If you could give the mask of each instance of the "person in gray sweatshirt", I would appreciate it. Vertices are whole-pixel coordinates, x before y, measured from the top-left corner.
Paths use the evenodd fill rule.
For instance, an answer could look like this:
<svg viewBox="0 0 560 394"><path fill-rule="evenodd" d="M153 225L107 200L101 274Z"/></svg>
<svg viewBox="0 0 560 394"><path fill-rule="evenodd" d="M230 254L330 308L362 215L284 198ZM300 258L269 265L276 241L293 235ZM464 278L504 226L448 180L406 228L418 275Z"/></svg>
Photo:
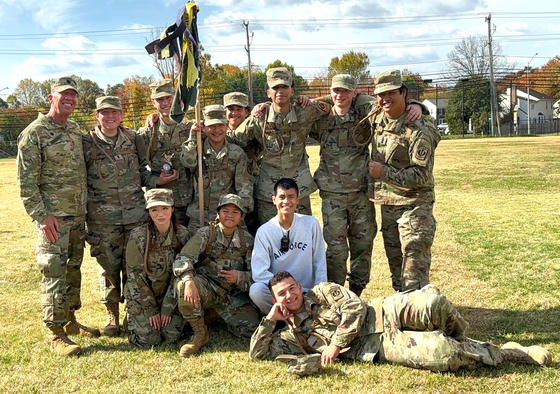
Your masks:
<svg viewBox="0 0 560 394"><path fill-rule="evenodd" d="M272 307L272 295L268 287L268 282L277 271L288 271L299 282L305 292L319 283L327 281L326 256L323 234L318 221L313 216L297 214L295 210L299 201L299 187L293 179L283 178L275 183L272 200L277 209L277 215L261 226L256 234L251 262L252 277L254 282L250 288L249 295L254 304L266 315Z"/></svg>

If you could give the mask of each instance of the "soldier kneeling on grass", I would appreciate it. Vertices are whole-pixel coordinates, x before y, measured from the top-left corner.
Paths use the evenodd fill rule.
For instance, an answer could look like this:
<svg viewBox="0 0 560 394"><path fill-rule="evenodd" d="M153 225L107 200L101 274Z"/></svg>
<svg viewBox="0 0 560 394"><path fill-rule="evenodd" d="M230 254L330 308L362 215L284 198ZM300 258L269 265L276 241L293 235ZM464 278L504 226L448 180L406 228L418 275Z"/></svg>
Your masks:
<svg viewBox="0 0 560 394"><path fill-rule="evenodd" d="M196 233L186 244L176 258L173 268L176 278L176 293L180 313L192 325L193 335L189 342L181 347L180 354L184 358L193 355L208 342L208 332L204 319L204 311L213 308L226 323L230 331L237 336L250 337L260 322L256 309L249 299L248 291L252 282L251 267L251 254L253 247L253 237L239 226L243 213L242 199L234 194L228 194L221 197L217 209L217 221L199 229Z"/></svg>

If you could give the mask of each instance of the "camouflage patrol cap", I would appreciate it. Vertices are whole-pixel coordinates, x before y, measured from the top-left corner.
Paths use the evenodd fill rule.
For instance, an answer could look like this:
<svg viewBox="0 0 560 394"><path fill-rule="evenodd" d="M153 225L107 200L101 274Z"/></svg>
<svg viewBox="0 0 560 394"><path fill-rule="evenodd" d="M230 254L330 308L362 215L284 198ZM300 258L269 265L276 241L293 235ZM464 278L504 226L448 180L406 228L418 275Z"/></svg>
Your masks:
<svg viewBox="0 0 560 394"><path fill-rule="evenodd" d="M211 105L204 107L203 111L204 121L204 126L210 126L216 124L228 124L225 113L225 108L221 105L215 105Z"/></svg>
<svg viewBox="0 0 560 394"><path fill-rule="evenodd" d="M242 214L244 212L243 207L242 198L239 196L235 194L227 194L221 196L217 209L218 212L223 206L230 204L234 205L241 210Z"/></svg>
<svg viewBox="0 0 560 394"><path fill-rule="evenodd" d="M149 84L151 91L151 99L155 99L168 96L172 96L176 93L173 86L173 81L170 79L163 79Z"/></svg>
<svg viewBox="0 0 560 394"><path fill-rule="evenodd" d="M146 210L154 206L173 206L174 204L173 195L173 191L169 189L159 188L154 188L156 189L151 189L146 192L144 196L146 201Z"/></svg>
<svg viewBox="0 0 560 394"><path fill-rule="evenodd" d="M227 93L223 98L224 102L224 107L227 107L232 105L236 105L240 106L244 108L248 108L249 106L248 101L248 97L246 94L238 92Z"/></svg>
<svg viewBox="0 0 560 394"><path fill-rule="evenodd" d="M331 84L331 89L340 88L346 89L347 90L352 91L356 90L356 88L357 84L355 78L348 74L339 74L334 76L333 76Z"/></svg>
<svg viewBox="0 0 560 394"><path fill-rule="evenodd" d="M96 98L95 103L96 101L96 111L98 112L104 109L108 108L115 109L121 111L122 111L122 108L120 98L115 96L104 96Z"/></svg>
<svg viewBox="0 0 560 394"><path fill-rule="evenodd" d="M376 86L375 87L374 94L378 94L384 92L401 88L402 84L402 79L401 75L400 70L393 69L382 72L377 75L375 81Z"/></svg>
<svg viewBox="0 0 560 394"><path fill-rule="evenodd" d="M292 73L288 68L284 67L279 67L277 68L271 68L266 72L267 79L267 83L270 88L280 85L285 85L291 88L292 84Z"/></svg>
<svg viewBox="0 0 560 394"><path fill-rule="evenodd" d="M69 77L62 77L58 79L52 84L52 90L54 90L58 92L62 92L69 89L74 90L75 92L79 94L76 81Z"/></svg>
<svg viewBox="0 0 560 394"><path fill-rule="evenodd" d="M276 360L286 363L288 367L287 371L292 374L299 376L307 376L315 373L320 370L321 366L321 354L317 354L299 355L299 356L287 354L276 356Z"/></svg>

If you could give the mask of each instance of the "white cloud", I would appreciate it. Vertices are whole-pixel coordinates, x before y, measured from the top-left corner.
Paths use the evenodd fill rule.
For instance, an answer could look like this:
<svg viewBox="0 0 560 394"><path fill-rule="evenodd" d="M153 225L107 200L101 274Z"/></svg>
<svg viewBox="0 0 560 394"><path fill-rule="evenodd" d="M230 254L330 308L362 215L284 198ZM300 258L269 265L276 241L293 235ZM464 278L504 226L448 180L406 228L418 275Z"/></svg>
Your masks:
<svg viewBox="0 0 560 394"><path fill-rule="evenodd" d="M79 73L83 71L99 70L132 65L139 64L135 56L125 52L133 49L124 43L118 42L96 43L81 35L67 37L53 37L49 38L40 45L44 48L52 50L55 53L51 55L46 55L40 58L33 56L29 57L19 64L13 67L13 71L19 74L32 76L45 75L58 75L68 73ZM112 48L119 48L123 53L114 52L116 53L105 52ZM100 51L105 53L95 53Z"/></svg>
<svg viewBox="0 0 560 394"><path fill-rule="evenodd" d="M530 30L526 22L515 21L517 22L511 22L498 25L496 29L497 33L505 35L519 35L527 33Z"/></svg>
<svg viewBox="0 0 560 394"><path fill-rule="evenodd" d="M448 36L457 34L458 30L456 26L452 24L439 25L434 24L430 25L423 25L416 27L410 27L403 30L399 30L395 31L394 36L400 38L405 39L409 38L412 39L416 38L437 37Z"/></svg>
<svg viewBox="0 0 560 394"><path fill-rule="evenodd" d="M558 25L556 25L552 23L548 23L547 26L547 30L551 31L556 32L560 31L560 24Z"/></svg>

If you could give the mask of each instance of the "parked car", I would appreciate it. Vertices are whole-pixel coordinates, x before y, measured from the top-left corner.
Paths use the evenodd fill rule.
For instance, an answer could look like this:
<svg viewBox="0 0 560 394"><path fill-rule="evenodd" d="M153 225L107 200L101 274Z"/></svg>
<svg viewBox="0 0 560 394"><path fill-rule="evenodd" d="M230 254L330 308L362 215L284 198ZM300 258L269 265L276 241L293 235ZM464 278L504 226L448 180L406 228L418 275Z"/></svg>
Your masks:
<svg viewBox="0 0 560 394"><path fill-rule="evenodd" d="M438 130L439 131L441 135L449 135L449 128L447 123L442 123L437 126Z"/></svg>

